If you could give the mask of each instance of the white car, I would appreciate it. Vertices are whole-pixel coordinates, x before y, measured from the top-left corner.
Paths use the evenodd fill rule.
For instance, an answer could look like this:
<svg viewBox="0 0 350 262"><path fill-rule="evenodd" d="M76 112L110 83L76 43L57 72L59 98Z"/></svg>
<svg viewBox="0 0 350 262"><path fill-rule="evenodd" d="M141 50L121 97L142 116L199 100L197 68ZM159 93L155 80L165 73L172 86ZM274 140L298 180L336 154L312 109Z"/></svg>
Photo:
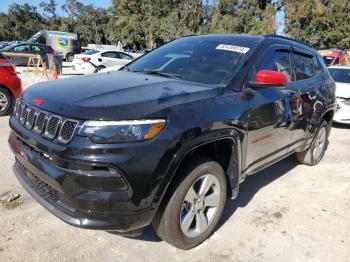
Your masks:
<svg viewBox="0 0 350 262"><path fill-rule="evenodd" d="M72 68L79 73L88 74L96 73L103 69L114 66L121 67L131 62L134 58L126 53L113 50L91 50L75 56L73 63Z"/></svg>
<svg viewBox="0 0 350 262"><path fill-rule="evenodd" d="M335 66L333 67L329 67L328 69L330 73L336 84L336 91L337 107L336 112L334 116L334 121L339 123L350 124L350 66Z"/></svg>

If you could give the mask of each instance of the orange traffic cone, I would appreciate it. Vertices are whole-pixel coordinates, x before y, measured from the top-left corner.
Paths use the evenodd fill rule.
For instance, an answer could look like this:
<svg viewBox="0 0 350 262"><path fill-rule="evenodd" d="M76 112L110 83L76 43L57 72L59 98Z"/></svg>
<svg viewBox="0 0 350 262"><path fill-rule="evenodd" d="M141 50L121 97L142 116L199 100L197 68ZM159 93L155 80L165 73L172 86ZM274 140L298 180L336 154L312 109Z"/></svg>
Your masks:
<svg viewBox="0 0 350 262"><path fill-rule="evenodd" d="M53 80L57 80L58 78L57 69L55 64L52 72L52 76Z"/></svg>

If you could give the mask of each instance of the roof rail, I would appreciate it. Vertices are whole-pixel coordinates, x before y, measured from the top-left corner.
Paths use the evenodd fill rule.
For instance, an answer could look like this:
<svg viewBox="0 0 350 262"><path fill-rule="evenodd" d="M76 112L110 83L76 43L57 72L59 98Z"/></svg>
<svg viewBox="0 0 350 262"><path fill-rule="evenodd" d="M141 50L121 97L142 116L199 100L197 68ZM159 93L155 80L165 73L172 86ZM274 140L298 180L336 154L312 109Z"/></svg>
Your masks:
<svg viewBox="0 0 350 262"><path fill-rule="evenodd" d="M264 35L264 37L274 37L283 39L299 43L307 46L311 48L314 48L311 44L298 40L284 36L275 34L266 34L268 35Z"/></svg>

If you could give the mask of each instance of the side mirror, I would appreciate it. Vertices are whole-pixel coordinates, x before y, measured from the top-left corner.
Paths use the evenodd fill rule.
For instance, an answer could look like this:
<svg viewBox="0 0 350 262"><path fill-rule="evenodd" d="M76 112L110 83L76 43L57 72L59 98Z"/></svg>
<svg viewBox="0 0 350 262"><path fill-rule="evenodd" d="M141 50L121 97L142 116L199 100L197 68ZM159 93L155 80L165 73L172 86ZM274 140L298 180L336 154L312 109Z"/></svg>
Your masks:
<svg viewBox="0 0 350 262"><path fill-rule="evenodd" d="M282 87L288 84L288 80L287 76L283 73L270 70L261 70L256 73L255 82L249 83L249 86L256 87Z"/></svg>

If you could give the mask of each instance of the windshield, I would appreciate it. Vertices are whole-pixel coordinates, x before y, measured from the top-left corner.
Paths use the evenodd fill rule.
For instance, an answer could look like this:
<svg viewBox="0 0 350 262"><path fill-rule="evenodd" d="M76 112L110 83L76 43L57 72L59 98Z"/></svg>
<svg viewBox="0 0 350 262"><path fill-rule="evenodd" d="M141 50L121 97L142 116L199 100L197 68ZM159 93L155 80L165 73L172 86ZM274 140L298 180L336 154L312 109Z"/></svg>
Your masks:
<svg viewBox="0 0 350 262"><path fill-rule="evenodd" d="M136 72L147 73L161 73L160 75L176 76L183 80L205 84L216 85L227 85L232 78L249 56L253 50L260 42L260 38L252 38L245 36L207 36L205 37L189 37L176 40L159 48L135 61L128 66L127 70Z"/></svg>
<svg viewBox="0 0 350 262"><path fill-rule="evenodd" d="M350 69L344 69L328 68L329 71L331 75L335 82L348 83L350 83Z"/></svg>

